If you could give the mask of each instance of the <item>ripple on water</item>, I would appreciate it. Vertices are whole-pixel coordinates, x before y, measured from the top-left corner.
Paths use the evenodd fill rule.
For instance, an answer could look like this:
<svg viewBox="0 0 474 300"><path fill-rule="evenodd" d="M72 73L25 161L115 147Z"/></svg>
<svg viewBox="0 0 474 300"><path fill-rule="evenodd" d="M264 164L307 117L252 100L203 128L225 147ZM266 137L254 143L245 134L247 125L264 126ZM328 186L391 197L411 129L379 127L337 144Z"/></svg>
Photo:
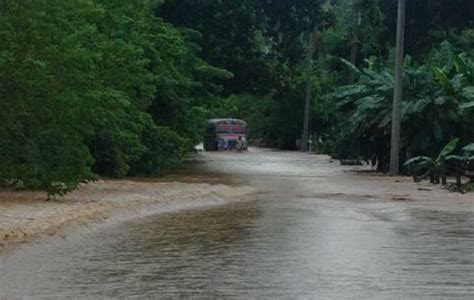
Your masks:
<svg viewBox="0 0 474 300"><path fill-rule="evenodd" d="M448 213L405 208L389 203L366 203L298 198L228 204L218 207L163 214L98 230L86 235L79 235L63 240L56 239L50 243L23 249L0 264L0 295L11 297L31 296L80 297L91 296L153 298L157 297L234 298L378 298L474 298L474 222L471 213Z"/></svg>

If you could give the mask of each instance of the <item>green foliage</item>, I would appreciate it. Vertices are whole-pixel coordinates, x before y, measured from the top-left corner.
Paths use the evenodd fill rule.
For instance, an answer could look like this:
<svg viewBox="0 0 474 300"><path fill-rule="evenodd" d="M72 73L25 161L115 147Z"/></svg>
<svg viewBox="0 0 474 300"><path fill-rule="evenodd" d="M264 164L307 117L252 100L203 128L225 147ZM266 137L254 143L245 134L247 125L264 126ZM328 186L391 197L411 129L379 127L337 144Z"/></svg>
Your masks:
<svg viewBox="0 0 474 300"><path fill-rule="evenodd" d="M435 155L434 150L454 136L461 136L461 142L470 142L474 133L474 125L471 118L472 114L464 105L472 101L472 95L466 92L473 83L471 76L473 59L465 53L456 54L449 43L445 42L439 48L432 51L424 65L414 65L408 57L405 63L404 88L404 101L402 105L402 120L403 124L402 151L407 158L421 154ZM346 134L365 146L361 155L367 159L375 157L382 163L382 169L386 166L390 134L393 85L392 72L390 67L386 67L376 59L367 60L368 66L361 70L362 75L356 84L337 88L334 96L338 101L338 108L350 117L346 124L348 130Z"/></svg>
<svg viewBox="0 0 474 300"><path fill-rule="evenodd" d="M459 138L456 138L452 140L446 145L444 147L440 152L437 158L433 159L429 157L423 156L418 156L410 159L405 162L404 166L408 166L412 164L413 163L421 161L422 164L426 164L426 163L434 166L435 167L448 158L448 154L449 156L456 148L459 142Z"/></svg>
<svg viewBox="0 0 474 300"><path fill-rule="evenodd" d="M228 100L235 104L236 108L229 116L243 119L248 122L250 130L250 135L253 140L263 141L266 146L287 149L296 149L296 141L301 138L301 132L303 124L302 118L304 105L304 95L306 79L306 73L302 66L291 68L286 64L281 64L275 63L271 73L274 84L272 93L267 95L259 96L246 94L240 95L234 95ZM312 78L313 95L317 96L312 99L312 108L310 112L311 124L311 129L315 131L326 125L328 114L326 99L318 97L320 86L319 79L315 73Z"/></svg>
<svg viewBox="0 0 474 300"><path fill-rule="evenodd" d="M80 45L79 36L88 36L91 30L82 18L94 13L94 8L88 1L71 1L67 4L62 1L41 1L33 2L2 1L0 21L0 84L0 118L2 122L0 129L0 181L7 182L19 180L27 187L47 190L50 194L61 193L74 188L80 183L95 178L90 169L93 160L85 144L85 137L80 131L87 125L82 117L83 92L87 92L87 87L82 86L83 72L91 54ZM79 18L66 18L65 11L70 8L81 11ZM74 35L67 29L74 28Z"/></svg>
<svg viewBox="0 0 474 300"><path fill-rule="evenodd" d="M293 149L302 134L305 78L310 74L313 97L310 114L310 132L322 143L321 148L342 158L362 158L379 162L379 169L386 169L388 161L393 83L393 51L396 8L392 0L325 1L321 0L276 1L232 0L210 1L187 0L50 0L24 1L4 0L0 3L0 116L0 183L22 181L26 187L47 190L50 194L66 192L98 175L116 177L159 174L180 164L183 156L201 139L207 117L239 117L249 121L252 138L264 140L268 146ZM422 0L408 2L406 49L411 55L405 61L402 154L406 159L420 155L435 157L435 151L457 136L462 144L472 143L474 132L474 96L473 7L470 0ZM307 34L315 32L314 72L306 75ZM350 50L358 50L355 65L349 63Z"/></svg>
<svg viewBox="0 0 474 300"><path fill-rule="evenodd" d="M462 149L463 151L463 155L450 155L446 157L446 161L451 161L455 162L457 170L467 176L471 178L471 186L474 179L474 144L469 144Z"/></svg>
<svg viewBox="0 0 474 300"><path fill-rule="evenodd" d="M205 59L220 67L228 69L234 74L233 78L224 84L224 94L230 95L222 104L209 108L213 117L239 117L248 121L252 138L266 141L267 145L281 148L294 149L296 140L301 138L304 101L305 69L303 65L307 45L306 38L307 32L328 27L334 20L329 2L320 0L276 1L255 1L251 0L237 1L230 0L216 1L188 1L168 0L159 10L166 20L180 27L186 27L200 32L203 43L202 52ZM326 121L318 117L328 111L327 106L322 107L320 103L327 104L326 98L315 96L313 100L313 109L311 113L313 129L325 126ZM320 90L319 70L313 73L313 92L317 95Z"/></svg>
<svg viewBox="0 0 474 300"><path fill-rule="evenodd" d="M405 162L404 166L409 166L413 164L416 164L414 172L416 181L423 179L430 176L432 183L440 183L440 177L442 177L443 184L446 184L446 176L448 167L446 162L451 158L454 158L454 156L448 157L456 148L459 142L458 138L453 139L446 145L443 148L436 159L424 156L419 156L412 158ZM422 176L418 177L417 176L420 172L424 173Z"/></svg>
<svg viewBox="0 0 474 300"><path fill-rule="evenodd" d="M159 2L114 0L21 1L5 0L0 3L0 115L3 122L0 128L0 182L6 184L20 180L25 187L46 190L49 194L64 193L74 188L80 183L95 179L97 174L104 176L121 177L131 174L162 174L164 170L178 166L182 157L200 138L208 110L220 102L221 84L233 76L230 72L211 66L199 57L199 34L189 30L179 30L155 15L154 9Z"/></svg>
<svg viewBox="0 0 474 300"><path fill-rule="evenodd" d="M265 77L266 72L264 56L268 45L266 40L262 38L260 30L265 21L261 13L262 9L259 1L249 0L235 1L231 0L217 1L194 1L168 0L158 10L165 20L180 28L190 28L195 32L199 32L202 43L202 54L204 59L212 64L232 71L235 76L225 84L225 91L227 95L234 93L254 92L270 84Z"/></svg>
<svg viewBox="0 0 474 300"><path fill-rule="evenodd" d="M456 148L459 142L459 138L456 138L452 140L442 149L437 158L436 161L441 161L442 159L446 159L447 156L453 152Z"/></svg>
<svg viewBox="0 0 474 300"><path fill-rule="evenodd" d="M138 160L133 165L130 173L134 175L161 175L165 171L171 169L176 168L181 164L182 158L185 153L184 140L178 134L166 127L159 127L150 122L148 126L143 130L141 139L146 148L145 149Z"/></svg>

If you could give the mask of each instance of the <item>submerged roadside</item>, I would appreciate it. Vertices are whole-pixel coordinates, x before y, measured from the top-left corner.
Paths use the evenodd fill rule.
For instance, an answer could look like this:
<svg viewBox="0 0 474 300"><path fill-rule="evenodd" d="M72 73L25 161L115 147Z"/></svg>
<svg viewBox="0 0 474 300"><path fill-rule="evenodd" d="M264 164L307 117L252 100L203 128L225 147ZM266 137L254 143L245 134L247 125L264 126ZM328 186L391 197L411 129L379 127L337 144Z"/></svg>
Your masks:
<svg viewBox="0 0 474 300"><path fill-rule="evenodd" d="M398 203L401 207L454 211L471 211L474 206L474 195L453 193L427 183L414 183L410 177L391 177L369 172L371 168L340 165L325 155L310 155L294 152L273 151L266 149L252 149L245 153L220 152L216 153L203 152L191 158L182 169L162 178L144 178L121 180L100 180L94 183L83 185L71 193L47 202L45 194L40 192L0 190L0 254L12 246L37 239L44 236L60 234L73 225L83 225L117 216L140 217L171 209L190 208L228 203L232 201L261 198L274 199L285 199L306 198L312 201L328 200L358 202L365 201Z"/></svg>
<svg viewBox="0 0 474 300"><path fill-rule="evenodd" d="M174 206L187 207L197 207L207 205L217 205L222 203L240 199L253 192L252 188L245 186L234 186L223 184L175 182L140 181L124 180L101 180L94 183L83 185L73 192L50 201L45 201L45 193L26 191L0 191L0 254L13 246L49 235L55 235L74 225L86 225L91 222L105 220L117 214L139 217L153 212L157 213L161 209L170 208Z"/></svg>

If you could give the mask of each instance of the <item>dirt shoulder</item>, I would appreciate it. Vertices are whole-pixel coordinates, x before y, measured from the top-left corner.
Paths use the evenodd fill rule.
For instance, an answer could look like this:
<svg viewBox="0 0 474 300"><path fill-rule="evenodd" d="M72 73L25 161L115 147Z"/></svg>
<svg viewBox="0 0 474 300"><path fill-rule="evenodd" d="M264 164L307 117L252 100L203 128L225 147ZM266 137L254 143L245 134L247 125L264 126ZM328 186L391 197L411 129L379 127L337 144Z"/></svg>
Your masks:
<svg viewBox="0 0 474 300"><path fill-rule="evenodd" d="M47 235L57 234L71 225L78 225L85 224L91 221L105 219L116 213L123 213L140 216L152 210L174 205L206 205L218 204L225 199L237 199L253 192L251 188L243 186L232 186L220 184L169 182L142 182L134 180L101 180L95 183L84 185L75 191L65 196L49 201L45 201L45 193L26 191L14 191L0 190L0 253L8 247Z"/></svg>
<svg viewBox="0 0 474 300"><path fill-rule="evenodd" d="M474 193L465 193L453 192L440 185L432 184L426 181L415 183L411 177L405 176L398 176L394 177L377 173L370 174L357 172L348 172L348 180L344 181L340 186L341 193L345 193L358 195L362 198L378 198L387 201L397 201L404 202L408 205L426 209L441 210L446 209L455 211L470 210L474 207ZM449 178L450 184L454 184L454 178Z"/></svg>

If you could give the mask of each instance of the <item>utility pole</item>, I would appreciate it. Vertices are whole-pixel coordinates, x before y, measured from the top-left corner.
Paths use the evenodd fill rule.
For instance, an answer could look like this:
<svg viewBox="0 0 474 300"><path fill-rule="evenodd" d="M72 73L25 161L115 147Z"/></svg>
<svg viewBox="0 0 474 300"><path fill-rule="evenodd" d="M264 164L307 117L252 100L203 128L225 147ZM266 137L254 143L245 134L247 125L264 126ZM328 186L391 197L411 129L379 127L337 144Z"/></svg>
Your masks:
<svg viewBox="0 0 474 300"><path fill-rule="evenodd" d="M396 47L395 74L394 73L395 81L392 114L391 152L390 155L390 174L394 176L399 174L399 170L400 140L401 114L401 105L403 90L403 72L404 50L405 13L406 0L399 0L398 5L397 36Z"/></svg>
<svg viewBox="0 0 474 300"><path fill-rule="evenodd" d="M309 115L311 98L312 82L313 63L314 41L314 32L309 31L308 34L307 57L307 76L306 81L305 102L304 121L303 128L303 132L301 146L301 150L305 152L308 151L309 129Z"/></svg>

